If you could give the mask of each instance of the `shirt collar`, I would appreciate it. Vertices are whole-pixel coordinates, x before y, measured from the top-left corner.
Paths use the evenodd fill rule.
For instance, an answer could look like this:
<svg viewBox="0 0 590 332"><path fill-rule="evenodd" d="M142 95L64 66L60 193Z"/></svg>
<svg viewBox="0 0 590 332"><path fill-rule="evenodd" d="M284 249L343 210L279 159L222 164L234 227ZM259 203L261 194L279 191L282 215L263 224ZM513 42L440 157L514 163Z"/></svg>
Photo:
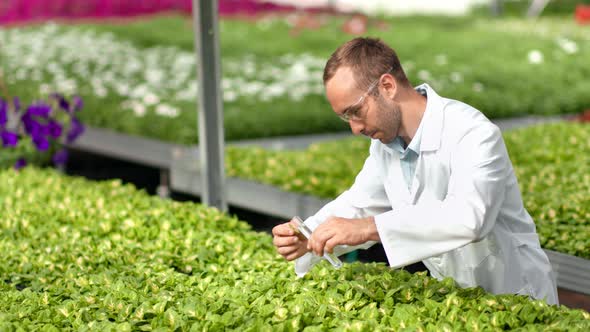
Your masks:
<svg viewBox="0 0 590 332"><path fill-rule="evenodd" d="M428 96L426 109L419 127L421 131L420 147L420 151L433 151L438 150L441 141L444 117L445 100L436 93L428 84L424 83L414 88L419 91L422 89L426 91Z"/></svg>

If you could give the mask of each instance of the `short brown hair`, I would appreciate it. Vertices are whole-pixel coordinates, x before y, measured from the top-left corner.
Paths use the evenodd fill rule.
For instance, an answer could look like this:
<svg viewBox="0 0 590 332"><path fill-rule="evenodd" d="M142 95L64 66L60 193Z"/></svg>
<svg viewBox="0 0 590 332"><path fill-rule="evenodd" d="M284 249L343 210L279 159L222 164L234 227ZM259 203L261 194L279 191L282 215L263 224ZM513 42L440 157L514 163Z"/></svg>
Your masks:
<svg viewBox="0 0 590 332"><path fill-rule="evenodd" d="M379 39L375 38L359 37L351 40L340 46L331 56L327 62L324 71L323 77L324 85L332 78L340 67L351 67L357 85L359 89L366 89L378 78L389 70L395 78L398 83L404 86L411 86L401 66L398 56L394 50Z"/></svg>

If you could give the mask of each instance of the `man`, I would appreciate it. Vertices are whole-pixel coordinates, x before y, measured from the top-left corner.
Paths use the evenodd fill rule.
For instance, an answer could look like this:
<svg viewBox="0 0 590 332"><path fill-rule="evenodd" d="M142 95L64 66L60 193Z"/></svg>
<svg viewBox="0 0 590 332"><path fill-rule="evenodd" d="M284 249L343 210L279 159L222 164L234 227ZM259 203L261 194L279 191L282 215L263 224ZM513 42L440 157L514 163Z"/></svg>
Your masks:
<svg viewBox="0 0 590 332"><path fill-rule="evenodd" d="M362 134L371 137L370 153L353 186L304 222L313 232L309 241L295 233L287 222L273 228L274 243L279 253L289 260L296 260L296 271L302 276L325 252L341 254L359 247L366 248L376 242L382 242L390 265L395 268L422 261L433 276L440 279L447 276L454 278L461 287L480 286L492 293L522 294L554 304L558 303L555 281L549 260L540 246L534 223L524 207L515 175L499 129L475 108L461 102L440 97L427 83L413 88L406 77L395 51L379 40L368 38L356 38L344 44L333 53L324 70L324 82L327 98L335 113L349 124L354 134Z"/></svg>

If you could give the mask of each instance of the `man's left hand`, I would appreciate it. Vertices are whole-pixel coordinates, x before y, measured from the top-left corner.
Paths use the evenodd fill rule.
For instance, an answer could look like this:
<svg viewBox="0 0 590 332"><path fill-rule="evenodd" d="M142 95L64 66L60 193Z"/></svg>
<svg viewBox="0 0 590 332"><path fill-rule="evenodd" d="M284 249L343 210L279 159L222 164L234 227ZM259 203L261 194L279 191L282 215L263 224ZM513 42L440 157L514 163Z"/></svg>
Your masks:
<svg viewBox="0 0 590 332"><path fill-rule="evenodd" d="M351 219L336 217L329 217L326 221L317 227L313 232L308 242L308 249L312 250L317 255L322 257L325 252L332 253L335 246L340 245L359 245L371 240L376 241L380 240L373 217L358 219Z"/></svg>

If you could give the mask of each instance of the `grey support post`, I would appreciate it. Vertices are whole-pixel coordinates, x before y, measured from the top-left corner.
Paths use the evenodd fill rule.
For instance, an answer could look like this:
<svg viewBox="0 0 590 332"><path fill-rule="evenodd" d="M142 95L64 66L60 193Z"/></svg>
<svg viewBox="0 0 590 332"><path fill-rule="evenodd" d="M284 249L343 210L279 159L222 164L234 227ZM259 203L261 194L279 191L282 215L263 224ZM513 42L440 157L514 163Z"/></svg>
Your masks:
<svg viewBox="0 0 590 332"><path fill-rule="evenodd" d="M199 110L199 140L202 183L202 202L207 205L215 207L222 211L227 211L227 201L225 193L224 156L224 143L223 112L221 99L220 80L221 73L220 64L218 17L218 0L193 0L193 24L195 39L195 46L197 54L197 65L199 88L198 100Z"/></svg>
<svg viewBox="0 0 590 332"><path fill-rule="evenodd" d="M502 0L493 0L490 2L491 10L491 14L494 16L498 17L502 15L503 7Z"/></svg>

